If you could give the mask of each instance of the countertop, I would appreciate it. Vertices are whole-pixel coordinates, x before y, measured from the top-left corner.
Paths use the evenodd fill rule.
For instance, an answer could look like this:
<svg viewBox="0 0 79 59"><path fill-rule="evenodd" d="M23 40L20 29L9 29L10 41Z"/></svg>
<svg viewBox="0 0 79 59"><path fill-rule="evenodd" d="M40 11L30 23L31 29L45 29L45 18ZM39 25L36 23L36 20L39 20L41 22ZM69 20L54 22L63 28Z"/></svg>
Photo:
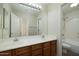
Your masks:
<svg viewBox="0 0 79 59"><path fill-rule="evenodd" d="M18 41L13 41L13 38L8 40L4 40L6 41L0 43L0 52L3 51L14 49L26 46L28 46L36 44L45 42L52 41L57 39L56 36L49 36L51 35L47 36L49 35L45 36L45 38L42 38L42 36L34 36L22 37L18 37Z"/></svg>

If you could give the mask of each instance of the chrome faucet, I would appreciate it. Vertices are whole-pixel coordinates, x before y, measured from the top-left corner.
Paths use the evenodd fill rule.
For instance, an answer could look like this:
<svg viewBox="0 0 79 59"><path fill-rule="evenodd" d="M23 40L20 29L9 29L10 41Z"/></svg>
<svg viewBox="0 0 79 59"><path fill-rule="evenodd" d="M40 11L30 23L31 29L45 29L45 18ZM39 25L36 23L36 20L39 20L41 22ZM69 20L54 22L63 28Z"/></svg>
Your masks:
<svg viewBox="0 0 79 59"><path fill-rule="evenodd" d="M19 38L15 37L14 42L18 41L18 39Z"/></svg>
<svg viewBox="0 0 79 59"><path fill-rule="evenodd" d="M45 38L45 35L42 35L42 38Z"/></svg>

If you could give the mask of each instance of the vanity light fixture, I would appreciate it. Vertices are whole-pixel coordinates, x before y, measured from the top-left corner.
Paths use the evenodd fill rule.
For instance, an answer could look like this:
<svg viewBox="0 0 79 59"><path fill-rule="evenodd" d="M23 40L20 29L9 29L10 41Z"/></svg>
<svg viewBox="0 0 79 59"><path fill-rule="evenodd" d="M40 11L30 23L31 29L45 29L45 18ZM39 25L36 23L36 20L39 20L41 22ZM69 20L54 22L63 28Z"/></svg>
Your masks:
<svg viewBox="0 0 79 59"><path fill-rule="evenodd" d="M42 8L40 5L32 3L27 3L27 4L37 8L41 8L40 9Z"/></svg>
<svg viewBox="0 0 79 59"><path fill-rule="evenodd" d="M70 5L70 7L74 7L78 5L78 3L74 3Z"/></svg>
<svg viewBox="0 0 79 59"><path fill-rule="evenodd" d="M39 4L29 3L19 3L22 5L30 7L36 9L40 10L42 7L43 6L37 5Z"/></svg>

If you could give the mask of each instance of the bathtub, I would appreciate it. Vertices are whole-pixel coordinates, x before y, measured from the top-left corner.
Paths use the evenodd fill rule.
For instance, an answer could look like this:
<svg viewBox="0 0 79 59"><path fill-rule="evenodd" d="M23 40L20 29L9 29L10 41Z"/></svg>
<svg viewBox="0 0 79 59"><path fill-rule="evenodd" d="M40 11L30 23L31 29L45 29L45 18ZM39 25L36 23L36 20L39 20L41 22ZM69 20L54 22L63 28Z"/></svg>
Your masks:
<svg viewBox="0 0 79 59"><path fill-rule="evenodd" d="M64 39L63 41L62 39L62 46L66 48L71 50L76 53L79 54L79 40L77 39L72 40L68 39Z"/></svg>

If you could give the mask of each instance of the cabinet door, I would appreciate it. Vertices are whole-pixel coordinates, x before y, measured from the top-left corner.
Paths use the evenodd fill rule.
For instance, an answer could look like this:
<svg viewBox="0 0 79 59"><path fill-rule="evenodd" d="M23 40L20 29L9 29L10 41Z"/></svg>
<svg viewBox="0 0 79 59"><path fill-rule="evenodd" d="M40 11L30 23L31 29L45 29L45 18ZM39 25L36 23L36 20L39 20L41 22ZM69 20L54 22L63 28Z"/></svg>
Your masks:
<svg viewBox="0 0 79 59"><path fill-rule="evenodd" d="M38 49L33 51L32 52L32 56L42 56L42 49Z"/></svg>
<svg viewBox="0 0 79 59"><path fill-rule="evenodd" d="M56 45L51 45L51 56L56 56L57 54L57 50Z"/></svg>
<svg viewBox="0 0 79 59"><path fill-rule="evenodd" d="M47 43L43 43L43 47L46 48L46 47L50 47L50 42L45 42Z"/></svg>
<svg viewBox="0 0 79 59"><path fill-rule="evenodd" d="M43 49L43 55L46 56L50 56L51 55L50 52L50 47L47 47Z"/></svg>
<svg viewBox="0 0 79 59"><path fill-rule="evenodd" d="M42 49L42 44L41 43L39 44L32 45L32 50Z"/></svg>
<svg viewBox="0 0 79 59"><path fill-rule="evenodd" d="M16 50L15 55L20 56L30 56L31 54L31 47L29 45L28 47L24 47L16 49L15 52Z"/></svg>
<svg viewBox="0 0 79 59"><path fill-rule="evenodd" d="M32 45L32 56L42 56L42 44L41 43L39 44Z"/></svg>

